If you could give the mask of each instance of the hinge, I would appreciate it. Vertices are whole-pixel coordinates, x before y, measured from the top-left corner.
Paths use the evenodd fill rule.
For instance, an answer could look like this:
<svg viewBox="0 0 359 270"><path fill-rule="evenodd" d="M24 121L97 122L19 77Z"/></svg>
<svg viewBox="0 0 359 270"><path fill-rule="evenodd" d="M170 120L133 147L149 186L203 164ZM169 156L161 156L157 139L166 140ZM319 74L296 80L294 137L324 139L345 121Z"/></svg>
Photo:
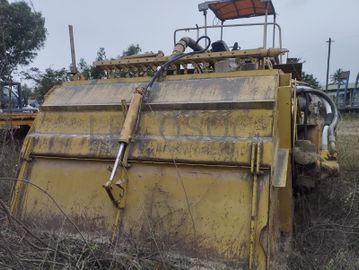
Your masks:
<svg viewBox="0 0 359 270"><path fill-rule="evenodd" d="M251 153L250 170L251 174L255 174L259 175L260 174L260 170L262 154L262 142L253 142L251 145Z"/></svg>
<svg viewBox="0 0 359 270"><path fill-rule="evenodd" d="M118 182L117 180L113 186L111 182L108 182L104 185L103 186L109 197L116 208L123 209L125 206L125 198L127 191L127 184L128 180L127 171L126 167L121 164L121 166L118 171L119 175L120 174Z"/></svg>
<svg viewBox="0 0 359 270"><path fill-rule="evenodd" d="M250 228L250 239L249 262L249 269L254 269L255 255L256 252L255 248L256 244L255 244L258 239L256 239L257 215L258 201L258 176L260 173L260 169L262 153L262 142L253 142L251 146L251 154L250 171L253 176L252 191L251 217Z"/></svg>
<svg viewBox="0 0 359 270"><path fill-rule="evenodd" d="M258 142L260 143L257 143L257 148L256 163L256 174L259 175L260 173L261 160L262 156L262 142Z"/></svg>

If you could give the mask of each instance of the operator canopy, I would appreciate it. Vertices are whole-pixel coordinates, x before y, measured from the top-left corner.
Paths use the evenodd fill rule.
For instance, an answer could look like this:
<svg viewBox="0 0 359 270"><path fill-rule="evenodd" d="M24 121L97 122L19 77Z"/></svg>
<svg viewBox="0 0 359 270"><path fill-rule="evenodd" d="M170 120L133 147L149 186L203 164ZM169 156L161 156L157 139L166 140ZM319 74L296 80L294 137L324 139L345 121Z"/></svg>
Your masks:
<svg viewBox="0 0 359 270"><path fill-rule="evenodd" d="M275 15L275 10L272 1L268 0L223 0L219 1L213 1L205 2L208 4L208 8L212 10L218 19L222 21L234 19L262 16L266 15L266 8L267 10L267 15Z"/></svg>

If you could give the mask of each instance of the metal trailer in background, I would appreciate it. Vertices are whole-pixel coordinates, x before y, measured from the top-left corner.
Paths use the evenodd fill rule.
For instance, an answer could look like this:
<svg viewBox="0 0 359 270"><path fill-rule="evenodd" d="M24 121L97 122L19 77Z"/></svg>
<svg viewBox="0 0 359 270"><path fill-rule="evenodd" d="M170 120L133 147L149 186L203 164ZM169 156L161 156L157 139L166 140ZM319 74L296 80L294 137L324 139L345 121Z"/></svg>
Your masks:
<svg viewBox="0 0 359 270"><path fill-rule="evenodd" d="M359 98L358 94L359 78L359 72L355 80L354 87L349 87L349 85L350 71L346 71L339 74L336 93L335 98L336 104L339 110L345 113L345 112L356 111L359 109Z"/></svg>
<svg viewBox="0 0 359 270"><path fill-rule="evenodd" d="M0 129L13 129L24 128L28 129L32 124L35 118L39 108L30 105L23 95L21 84L16 82L0 82Z"/></svg>
<svg viewBox="0 0 359 270"><path fill-rule="evenodd" d="M359 95L358 91L359 83L359 74L358 72L355 82L354 87L351 98L351 109L354 110L359 110Z"/></svg>
<svg viewBox="0 0 359 270"><path fill-rule="evenodd" d="M338 82L337 85L336 100L336 104L339 110L347 110L350 105L350 94L348 90L349 81L350 75L350 71L345 71L340 73L338 79L337 77ZM341 91L341 86L344 85L344 91Z"/></svg>

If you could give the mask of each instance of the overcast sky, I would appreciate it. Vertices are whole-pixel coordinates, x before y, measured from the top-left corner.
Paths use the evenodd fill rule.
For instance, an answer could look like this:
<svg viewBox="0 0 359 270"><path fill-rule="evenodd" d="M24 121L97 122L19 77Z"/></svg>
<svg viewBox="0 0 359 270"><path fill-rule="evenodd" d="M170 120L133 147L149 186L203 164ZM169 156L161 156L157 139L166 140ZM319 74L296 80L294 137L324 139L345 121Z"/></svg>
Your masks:
<svg viewBox="0 0 359 270"><path fill-rule="evenodd" d="M198 3L205 1L191 0L134 0L130 1L116 0L32 0L33 8L42 13L46 20L46 26L48 34L45 46L39 53L32 65L44 69L48 67L57 68L68 67L71 62L68 33L68 24L73 24L75 31L75 36L77 59L83 58L90 63L95 59L97 50L104 46L108 57L116 57L132 43L139 44L143 51L151 51L156 52L160 49L169 55L173 46L173 30L184 27L190 27L203 24L203 16L198 10ZM340 68L351 71L351 80L353 80L359 71L359 0L273 0L274 5L278 14L278 22L281 26L283 31L283 47L290 49L290 57L298 57L305 61L304 71L314 74L323 85L325 83L327 52L327 41L330 36L335 40L332 47L331 73ZM249 31L226 31L223 38L229 41L230 46L236 40L242 48L257 47L261 46L262 33L260 28L254 28ZM213 41L219 38L218 33L211 33ZM210 14L209 24L217 23ZM263 22L263 17L258 20Z"/></svg>

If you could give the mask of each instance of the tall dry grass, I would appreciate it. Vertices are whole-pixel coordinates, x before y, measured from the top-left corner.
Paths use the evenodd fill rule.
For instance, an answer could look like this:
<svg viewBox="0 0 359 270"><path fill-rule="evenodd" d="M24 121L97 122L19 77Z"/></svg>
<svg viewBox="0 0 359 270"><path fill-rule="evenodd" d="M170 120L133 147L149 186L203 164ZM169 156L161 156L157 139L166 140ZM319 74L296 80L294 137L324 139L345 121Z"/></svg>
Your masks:
<svg viewBox="0 0 359 270"><path fill-rule="evenodd" d="M295 206L296 207L295 224L295 233L293 241L293 248L290 255L288 269L313 269L334 270L339 269L352 270L359 269L359 115L344 115L338 129L338 138L337 142L339 155L340 172L339 176L322 181L319 185L318 189L309 194L296 194L297 198Z"/></svg>
<svg viewBox="0 0 359 270"><path fill-rule="evenodd" d="M0 130L0 177L15 177L18 169L19 161L19 154L21 147L23 135L18 132L15 132L11 130ZM8 202L13 184L12 182L0 182L0 197L3 201Z"/></svg>

